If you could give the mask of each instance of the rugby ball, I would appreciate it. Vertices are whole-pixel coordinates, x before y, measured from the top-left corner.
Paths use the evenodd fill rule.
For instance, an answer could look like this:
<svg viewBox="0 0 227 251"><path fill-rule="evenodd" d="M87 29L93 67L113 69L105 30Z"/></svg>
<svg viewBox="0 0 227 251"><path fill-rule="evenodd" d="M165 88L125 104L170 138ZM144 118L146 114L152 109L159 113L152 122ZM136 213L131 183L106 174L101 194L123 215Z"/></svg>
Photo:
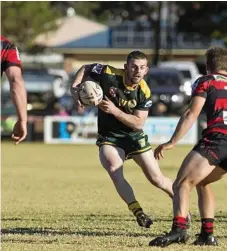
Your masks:
<svg viewBox="0 0 227 251"><path fill-rule="evenodd" d="M81 82L81 87L78 93L79 99L82 105L87 106L96 106L102 101L103 97L103 91L101 87L97 82L91 81L90 80L82 83Z"/></svg>

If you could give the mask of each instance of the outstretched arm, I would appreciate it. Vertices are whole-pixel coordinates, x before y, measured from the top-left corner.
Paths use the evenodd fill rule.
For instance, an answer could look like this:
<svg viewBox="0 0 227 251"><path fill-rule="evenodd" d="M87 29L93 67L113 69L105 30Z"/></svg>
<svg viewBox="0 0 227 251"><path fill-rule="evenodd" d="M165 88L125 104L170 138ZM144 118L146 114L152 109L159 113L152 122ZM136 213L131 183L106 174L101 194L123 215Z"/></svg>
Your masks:
<svg viewBox="0 0 227 251"><path fill-rule="evenodd" d="M181 117L173 134L169 142L163 144L159 146L155 149L155 156L158 160L159 159L164 157L163 152L164 150L168 150L173 148L185 135L190 129L197 119L204 105L206 99L204 97L196 96L192 98L192 100L187 109Z"/></svg>
<svg viewBox="0 0 227 251"><path fill-rule="evenodd" d="M18 120L15 126L13 131L12 138L18 143L26 138L27 132L27 95L23 78L22 77L21 68L17 66L9 66L5 71L5 72L10 84L10 92L12 100L15 106L18 118Z"/></svg>

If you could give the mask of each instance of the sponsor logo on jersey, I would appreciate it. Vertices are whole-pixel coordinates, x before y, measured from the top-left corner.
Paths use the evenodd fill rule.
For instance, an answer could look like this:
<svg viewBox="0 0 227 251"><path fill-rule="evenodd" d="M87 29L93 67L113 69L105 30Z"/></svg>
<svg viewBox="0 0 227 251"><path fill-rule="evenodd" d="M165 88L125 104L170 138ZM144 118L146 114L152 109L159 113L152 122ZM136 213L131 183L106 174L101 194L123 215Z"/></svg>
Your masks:
<svg viewBox="0 0 227 251"><path fill-rule="evenodd" d="M145 107L147 108L152 106L152 101L150 99L149 102L148 100L144 106Z"/></svg>
<svg viewBox="0 0 227 251"><path fill-rule="evenodd" d="M113 87L110 87L109 92L110 95L115 98L117 93L117 88Z"/></svg>
<svg viewBox="0 0 227 251"><path fill-rule="evenodd" d="M129 100L128 102L128 106L129 108L133 108L136 107L137 103L136 100L132 99L134 100Z"/></svg>
<svg viewBox="0 0 227 251"><path fill-rule="evenodd" d="M135 99L131 100L125 100L121 98L119 98L119 106L124 107L132 108L136 107L137 103Z"/></svg>
<svg viewBox="0 0 227 251"><path fill-rule="evenodd" d="M130 91L126 89L124 91L125 94L130 94Z"/></svg>
<svg viewBox="0 0 227 251"><path fill-rule="evenodd" d="M104 66L100 64L96 64L92 69L91 71L98 74L101 74L102 70Z"/></svg>

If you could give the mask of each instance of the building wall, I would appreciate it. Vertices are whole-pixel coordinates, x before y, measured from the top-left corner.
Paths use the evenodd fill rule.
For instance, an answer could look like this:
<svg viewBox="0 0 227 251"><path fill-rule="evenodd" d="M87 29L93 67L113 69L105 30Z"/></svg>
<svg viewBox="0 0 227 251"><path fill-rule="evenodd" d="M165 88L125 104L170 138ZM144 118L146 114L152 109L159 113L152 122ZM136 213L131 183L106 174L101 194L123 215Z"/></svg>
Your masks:
<svg viewBox="0 0 227 251"><path fill-rule="evenodd" d="M122 68L126 60L128 54L135 49L96 49L98 48L93 49L58 49L56 52L64 54L64 62L65 70L68 72L74 71L81 67L81 65L94 63L96 62L105 64L109 64L117 68ZM172 50L171 56L168 51L160 50L160 60L162 61L167 59L176 60L189 60L194 61L205 54L205 50ZM147 55L150 62L151 62L154 55L154 50L144 49L143 52Z"/></svg>

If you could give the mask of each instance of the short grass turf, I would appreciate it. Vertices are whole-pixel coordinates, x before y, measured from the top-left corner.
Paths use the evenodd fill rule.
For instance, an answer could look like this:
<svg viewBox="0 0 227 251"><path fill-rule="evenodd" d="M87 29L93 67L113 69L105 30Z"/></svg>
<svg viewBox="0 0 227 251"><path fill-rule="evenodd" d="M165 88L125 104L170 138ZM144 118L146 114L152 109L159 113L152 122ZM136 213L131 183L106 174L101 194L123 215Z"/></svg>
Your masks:
<svg viewBox="0 0 227 251"><path fill-rule="evenodd" d="M105 170L100 166L98 158L98 147L91 145L50 145L26 143L16 146L11 143L2 143L2 165L1 174L2 202L1 206L2 250L9 251L87 251L126 250L131 251L164 250L162 249L148 246L149 241L165 231L170 230L172 217L172 204L167 195L153 186L147 181L139 167L131 160L125 163L125 176L134 189L137 199L143 207L146 213L150 215L155 222L150 229L144 229L139 227L124 203L118 196ZM190 232L190 239L186 245L171 245L165 250L218 250L222 251L227 250L227 199L226 195L227 179L224 179L212 185L216 197L217 205L215 227L215 233L220 244L218 247L195 247L191 245L194 239L194 235L199 232L200 226L196 194L193 190L190 204L193 220ZM165 159L159 162L162 170L169 177L174 178L183 159L192 146L179 146L165 154Z"/></svg>

